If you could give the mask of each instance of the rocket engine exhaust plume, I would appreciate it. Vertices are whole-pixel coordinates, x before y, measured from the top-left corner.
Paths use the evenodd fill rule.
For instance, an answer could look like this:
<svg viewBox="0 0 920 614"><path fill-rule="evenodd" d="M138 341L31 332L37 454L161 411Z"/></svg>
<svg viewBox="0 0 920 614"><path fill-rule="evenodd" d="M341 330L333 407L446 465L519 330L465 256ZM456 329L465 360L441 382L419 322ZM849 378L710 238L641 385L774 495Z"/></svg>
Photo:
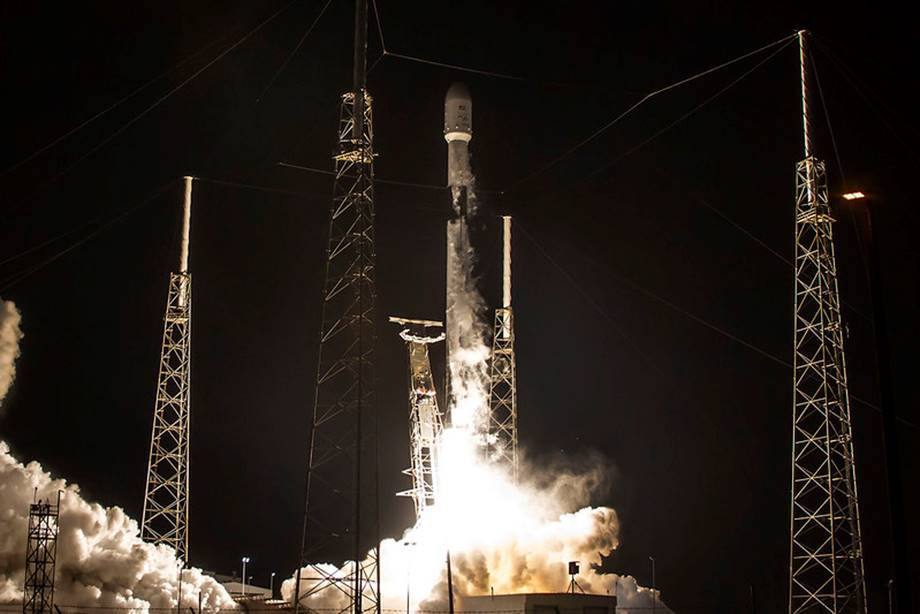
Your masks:
<svg viewBox="0 0 920 614"><path fill-rule="evenodd" d="M467 88L455 83L446 95L444 136L448 143L448 179L453 199L452 216L447 225L447 295L446 332L449 384L448 407L452 425L444 429L438 456L439 485L434 504L426 507L400 539L386 539L380 543L381 577L381 609L403 611L408 598L410 612L448 610L445 554L450 551L454 592L459 596L495 593L564 592L568 584L567 561L579 561L581 570L576 581L588 592L618 594L618 612L645 611L653 604L653 592L638 586L633 577L600 572L601 559L619 545L619 520L613 508L588 506L591 494L604 482L603 462L591 458L594 470L583 473L543 471L523 465L517 484L502 466L491 463L484 452L489 417L487 324L483 320L485 305L472 275L476 256L469 239L468 223L476 211L473 175L469 163L468 146L472 138L472 106ZM347 609L349 601L342 591L332 588L314 593L304 607ZM282 583L282 597L292 600L296 574ZM338 571L331 564L327 571L343 578L353 573L353 561ZM303 568L300 595L309 593L308 568ZM668 609L655 599L663 614Z"/></svg>

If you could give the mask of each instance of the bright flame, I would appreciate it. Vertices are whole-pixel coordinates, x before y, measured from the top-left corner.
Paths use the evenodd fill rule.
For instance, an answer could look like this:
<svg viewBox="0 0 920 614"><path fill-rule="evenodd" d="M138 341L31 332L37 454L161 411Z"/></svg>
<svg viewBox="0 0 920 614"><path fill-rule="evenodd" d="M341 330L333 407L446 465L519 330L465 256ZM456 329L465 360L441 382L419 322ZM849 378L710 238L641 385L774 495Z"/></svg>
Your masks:
<svg viewBox="0 0 920 614"><path fill-rule="evenodd" d="M470 245L467 224L454 189L456 219L448 223L448 289L446 338L449 360L451 426L444 429L438 453L438 487L434 504L426 508L400 540L386 539L380 545L382 609L403 610L408 598L410 610L447 610L446 557L450 551L455 596L534 592L564 592L568 584L567 562L577 561L581 570L576 582L587 592L618 594L620 606L649 607L654 593L638 586L632 577L597 572L602 557L618 547L619 523L615 510L605 507L587 507L593 489L603 482L603 464L587 463L595 469L586 473L521 471L525 477L516 484L506 470L486 458L489 405L487 329L482 317L486 308L473 279L474 253ZM315 608L347 608L348 600L341 590L332 587L315 592L304 605ZM336 572L330 567L325 571L343 579L352 573L352 562ZM282 595L289 600L293 598L294 578L282 584ZM308 592L313 582L302 579L301 594ZM473 199L468 211L476 212Z"/></svg>

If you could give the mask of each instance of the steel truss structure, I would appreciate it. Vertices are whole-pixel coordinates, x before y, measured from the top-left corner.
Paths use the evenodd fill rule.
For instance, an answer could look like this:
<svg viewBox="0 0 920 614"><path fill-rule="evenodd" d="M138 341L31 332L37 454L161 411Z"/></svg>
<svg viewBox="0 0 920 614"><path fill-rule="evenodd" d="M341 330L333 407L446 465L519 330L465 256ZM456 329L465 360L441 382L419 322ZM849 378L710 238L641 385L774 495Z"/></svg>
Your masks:
<svg viewBox="0 0 920 614"><path fill-rule="evenodd" d="M491 461L506 467L516 482L518 467L517 451L518 445L517 420L516 367L514 344L513 312L511 306L496 309L490 367L490 419L488 437L488 451Z"/></svg>
<svg viewBox="0 0 920 614"><path fill-rule="evenodd" d="M56 550L59 525L60 492L58 492L56 504L40 501L30 504L28 527L25 578L23 600L23 614L50 614L54 612L54 594L56 559Z"/></svg>
<svg viewBox="0 0 920 614"><path fill-rule="evenodd" d="M175 548L178 558L185 561L188 554L189 433L190 399L191 284L191 275L187 273L171 273L164 324L152 434L149 456L141 535L143 540L157 544L166 544Z"/></svg>
<svg viewBox="0 0 920 614"><path fill-rule="evenodd" d="M511 216L503 216L503 307L496 309L493 331L493 340L490 364L490 418L487 436L489 457L494 462L506 468L516 483L518 476L518 417L517 408L514 318L511 304L512 298L511 279Z"/></svg>
<svg viewBox="0 0 920 614"><path fill-rule="evenodd" d="M439 473L438 464L439 445L443 430L443 417L438 405L436 389L429 358L428 345L442 341L445 337L444 333L434 337L413 333L408 327L400 331L400 337L406 342L409 359L408 397L409 402L410 450L410 467L403 472L412 479L412 488L397 495L412 497L417 517L421 516L424 510L435 503L438 490ZM390 322L422 328L443 327L441 322L390 317Z"/></svg>
<svg viewBox="0 0 920 614"><path fill-rule="evenodd" d="M328 590L337 593L331 602L343 604L340 612L379 612L378 522L377 513L375 396L374 376L375 266L372 99L363 89L358 95L351 91L342 96L335 163L335 179L327 255L318 364L307 470L304 523L294 599L294 610L310 609L311 601L321 598L329 604ZM364 561L357 567L349 561Z"/></svg>
<svg viewBox="0 0 920 614"><path fill-rule="evenodd" d="M191 350L191 275L188 270L192 177L184 177L185 187L181 249L179 271L170 275L162 341L141 528L141 536L144 541L172 546L176 551L177 558L184 562L188 560L189 449Z"/></svg>
<svg viewBox="0 0 920 614"><path fill-rule="evenodd" d="M805 49L803 31L800 35L805 157L796 167L794 370L794 396L792 442L791 514L789 612L793 614L803 612L864 613L866 609L863 555L840 307L832 229L833 221L829 207L824 163L811 155L808 127Z"/></svg>

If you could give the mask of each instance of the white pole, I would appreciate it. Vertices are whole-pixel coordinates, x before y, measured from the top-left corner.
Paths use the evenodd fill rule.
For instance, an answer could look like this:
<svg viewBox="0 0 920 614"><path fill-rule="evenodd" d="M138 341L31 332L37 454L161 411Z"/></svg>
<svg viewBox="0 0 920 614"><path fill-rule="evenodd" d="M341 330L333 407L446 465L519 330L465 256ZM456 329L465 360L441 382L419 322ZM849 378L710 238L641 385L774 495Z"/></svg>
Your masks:
<svg viewBox="0 0 920 614"><path fill-rule="evenodd" d="M511 305L511 216L503 216L503 307L508 309Z"/></svg>
<svg viewBox="0 0 920 614"><path fill-rule="evenodd" d="M804 147L805 159L811 158L811 145L809 129L808 104L806 79L807 69L805 41L806 30L799 30L798 36L800 51L800 72L802 100L802 114L804 141Z"/></svg>
<svg viewBox="0 0 920 614"><path fill-rule="evenodd" d="M191 205L192 185L193 177L189 176L184 176L185 187L184 196L183 222L181 246L180 265L179 272L184 274L188 272L189 245L190 228L191 212Z"/></svg>

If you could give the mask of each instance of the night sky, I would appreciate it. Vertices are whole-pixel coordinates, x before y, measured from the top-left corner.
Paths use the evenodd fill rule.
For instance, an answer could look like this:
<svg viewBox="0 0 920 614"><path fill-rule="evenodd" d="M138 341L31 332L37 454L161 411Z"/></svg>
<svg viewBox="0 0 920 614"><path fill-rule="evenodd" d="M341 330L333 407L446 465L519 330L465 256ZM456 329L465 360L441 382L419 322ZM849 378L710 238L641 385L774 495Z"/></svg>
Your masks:
<svg viewBox="0 0 920 614"><path fill-rule="evenodd" d="M483 292L494 307L500 299L499 214L511 213L517 222L514 251L520 437L529 457L542 463L607 464L611 485L595 502L614 506L622 520L621 544L605 568L651 583L648 555L655 556L662 598L677 611L736 611L749 608L751 585L761 612L786 608L792 371L744 343L783 361L792 360L792 269L795 164L802 156L797 52L790 46L731 88L639 149L635 148L736 80L765 54L659 96L553 167L532 175L649 92L808 27L822 46L814 55L847 183L843 181L822 109L815 108L815 151L828 162L831 196L856 186L872 194L886 295L897 403L899 429L915 597L920 602L919 410L912 360L918 336L918 259L914 180L917 92L909 21L870 3L727 5L720 3L378 2L388 51L519 77L510 79L383 57L374 21L369 32L378 178L443 186L447 150L441 133L443 93L455 79L467 82L474 100L473 162L484 208L477 231ZM0 9L0 38L6 124L0 166L7 168L177 64L192 57L110 113L0 179L0 296L17 302L25 335L17 378L0 417L0 433L17 455L81 485L85 497L141 515L167 274L177 266L182 174L196 174L191 255L194 282L190 552L192 564L229 574L247 554L257 583L291 572L297 557L331 177L278 166L279 161L330 170L340 93L350 87L353 2L336 0L267 92L266 87L325 2L299 2L101 148L96 147L286 2L8 3ZM411 500L388 495L406 487L407 439L404 346L385 316L442 317L445 191L380 183L377 188L378 320L378 400L382 422L383 534L396 536L412 522ZM885 611L889 533L880 414L856 399L852 405L870 608ZM838 209L836 233L851 395L878 404L868 286L849 208ZM95 235L103 224L158 193L153 199ZM60 239L12 261L6 259L69 231Z"/></svg>

